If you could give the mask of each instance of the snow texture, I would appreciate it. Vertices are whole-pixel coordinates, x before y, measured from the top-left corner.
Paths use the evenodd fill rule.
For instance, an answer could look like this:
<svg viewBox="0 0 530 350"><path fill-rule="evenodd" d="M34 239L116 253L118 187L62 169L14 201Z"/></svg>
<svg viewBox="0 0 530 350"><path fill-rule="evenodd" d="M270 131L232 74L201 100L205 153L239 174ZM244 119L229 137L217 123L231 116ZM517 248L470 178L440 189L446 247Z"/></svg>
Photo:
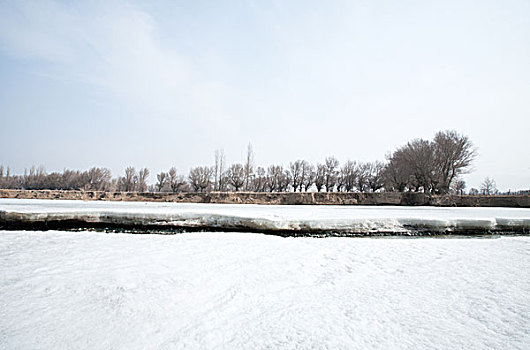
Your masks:
<svg viewBox="0 0 530 350"><path fill-rule="evenodd" d="M465 208L370 206L304 206L201 204L137 202L108 202L64 200L42 200L0 199L0 219L29 222L42 222L76 220L84 222L113 225L148 225L163 228L179 227L200 229L243 230L266 232L282 231L295 232L332 232L356 234L376 234L380 233L399 234L431 233L508 232L527 233L530 229L530 208Z"/></svg>
<svg viewBox="0 0 530 350"><path fill-rule="evenodd" d="M530 275L530 237L506 237L494 239L396 238L287 238L245 233L187 233L179 235L137 235L90 232L46 232L0 231L0 349L11 349L352 349L527 349L530 342Z"/></svg>

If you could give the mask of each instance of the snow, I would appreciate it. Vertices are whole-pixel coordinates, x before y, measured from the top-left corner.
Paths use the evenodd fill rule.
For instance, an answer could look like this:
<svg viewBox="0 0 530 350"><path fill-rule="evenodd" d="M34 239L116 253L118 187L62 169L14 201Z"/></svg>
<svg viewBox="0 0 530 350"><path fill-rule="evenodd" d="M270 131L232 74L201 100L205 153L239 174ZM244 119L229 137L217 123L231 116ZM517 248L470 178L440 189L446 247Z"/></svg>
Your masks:
<svg viewBox="0 0 530 350"><path fill-rule="evenodd" d="M371 206L305 206L202 204L146 202L125 202L58 200L44 200L0 199L0 215L9 219L36 222L66 220L77 220L92 223L139 225L150 225L164 228L179 227L228 230L247 230L268 232L281 230L295 232L312 232L327 231L364 234L387 233L414 234L418 232L447 233L465 233L471 231L503 231L528 232L530 228L530 208L466 208Z"/></svg>
<svg viewBox="0 0 530 350"><path fill-rule="evenodd" d="M459 239L455 238L287 238L239 232L200 232L166 236L154 235L107 234L96 232L56 232L0 231L0 349L75 349L79 348L120 349L261 349L265 348L366 349L527 349L530 342L530 275L530 237L474 238ZM86 205L92 207L109 209L106 203ZM274 213L289 216L294 214L275 209ZM142 206L126 204L127 210ZM320 215L325 213L310 207Z"/></svg>

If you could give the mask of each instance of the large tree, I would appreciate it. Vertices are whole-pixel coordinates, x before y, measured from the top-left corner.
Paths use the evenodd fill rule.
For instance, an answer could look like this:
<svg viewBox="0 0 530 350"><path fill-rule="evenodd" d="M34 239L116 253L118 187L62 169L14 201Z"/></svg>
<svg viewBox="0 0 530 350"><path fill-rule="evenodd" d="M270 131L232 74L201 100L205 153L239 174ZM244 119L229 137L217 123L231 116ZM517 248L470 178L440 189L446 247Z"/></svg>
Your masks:
<svg viewBox="0 0 530 350"><path fill-rule="evenodd" d="M188 179L192 188L196 192L203 192L209 190L211 185L212 169L206 166L200 166L191 169L189 174Z"/></svg>
<svg viewBox="0 0 530 350"><path fill-rule="evenodd" d="M385 164L379 160L374 162L368 163L368 186L372 192L376 192L384 187L384 178L383 173L385 168Z"/></svg>
<svg viewBox="0 0 530 350"><path fill-rule="evenodd" d="M476 155L476 151L468 137L460 134L453 130L439 131L435 136L433 141L434 159L436 170L438 177L438 185L437 190L442 193L446 193L450 190L453 180L459 175L468 172L473 161Z"/></svg>
<svg viewBox="0 0 530 350"><path fill-rule="evenodd" d="M357 179L356 164L355 162L348 160L343 166L340 172L341 173L342 183L345 191L347 192L351 192L355 188Z"/></svg>
<svg viewBox="0 0 530 350"><path fill-rule="evenodd" d="M334 157L327 157L325 160L325 182L326 192L333 192L335 186L337 182L338 169L339 165L339 161Z"/></svg>
<svg viewBox="0 0 530 350"><path fill-rule="evenodd" d="M150 173L148 169L146 168L142 168L138 173L138 189L140 192L144 192L147 191L147 179Z"/></svg>
<svg viewBox="0 0 530 350"><path fill-rule="evenodd" d="M240 164L232 164L228 169L226 173L226 177L229 183L236 192L240 190L246 183L246 170L244 166Z"/></svg>
<svg viewBox="0 0 530 350"><path fill-rule="evenodd" d="M316 187L318 192L321 192L326 183L326 166L323 164L317 164L314 180L314 183Z"/></svg>

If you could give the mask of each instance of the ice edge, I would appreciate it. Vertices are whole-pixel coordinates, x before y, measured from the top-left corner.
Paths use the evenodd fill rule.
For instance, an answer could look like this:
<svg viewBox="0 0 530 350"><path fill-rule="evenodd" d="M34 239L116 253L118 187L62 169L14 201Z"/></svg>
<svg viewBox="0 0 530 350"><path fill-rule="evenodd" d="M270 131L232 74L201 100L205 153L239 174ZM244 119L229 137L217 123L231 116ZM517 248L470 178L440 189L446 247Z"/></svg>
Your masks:
<svg viewBox="0 0 530 350"><path fill-rule="evenodd" d="M471 235L494 234L528 234L530 230L530 218L505 218L499 217L484 219L457 218L449 219L428 218L424 219L406 217L390 218L374 218L299 220L272 219L221 214L184 212L178 213L148 213L105 211L95 212L23 212L0 210L0 229L9 230L19 229L34 230L64 229L69 230L83 229L112 230L151 233L164 233L192 231L246 231L287 236L321 235L328 236L375 235L429 235L452 234Z"/></svg>

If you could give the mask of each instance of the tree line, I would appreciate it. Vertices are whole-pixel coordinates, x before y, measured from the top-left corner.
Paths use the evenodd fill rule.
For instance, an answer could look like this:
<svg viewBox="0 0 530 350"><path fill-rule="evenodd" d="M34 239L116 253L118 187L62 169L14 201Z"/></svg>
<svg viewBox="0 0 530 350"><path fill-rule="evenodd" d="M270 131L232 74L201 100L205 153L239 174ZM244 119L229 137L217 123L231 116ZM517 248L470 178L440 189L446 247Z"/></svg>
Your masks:
<svg viewBox="0 0 530 350"><path fill-rule="evenodd" d="M266 167L255 166L252 146L248 146L244 162L227 165L223 151L216 150L213 166L197 166L192 168L187 175L179 174L174 166L169 171L156 174L156 181L153 185L146 182L151 172L146 168L137 170L133 167L127 167L123 175L113 179L109 169L95 167L85 171L73 170L47 173L43 167L33 167L22 175L12 175L9 168L0 167L0 188L140 192L207 192L211 191L294 192L316 191L321 192L357 192L408 191L434 194L457 193L464 193L465 183L459 176L470 171L472 163L476 156L475 148L468 137L452 130L438 132L432 140L417 139L411 140L388 155L384 161L362 162L348 160L341 164L335 156L329 156L323 162L314 164L302 159L290 162L287 166L273 164ZM486 194L490 194L492 184L488 185Z"/></svg>

